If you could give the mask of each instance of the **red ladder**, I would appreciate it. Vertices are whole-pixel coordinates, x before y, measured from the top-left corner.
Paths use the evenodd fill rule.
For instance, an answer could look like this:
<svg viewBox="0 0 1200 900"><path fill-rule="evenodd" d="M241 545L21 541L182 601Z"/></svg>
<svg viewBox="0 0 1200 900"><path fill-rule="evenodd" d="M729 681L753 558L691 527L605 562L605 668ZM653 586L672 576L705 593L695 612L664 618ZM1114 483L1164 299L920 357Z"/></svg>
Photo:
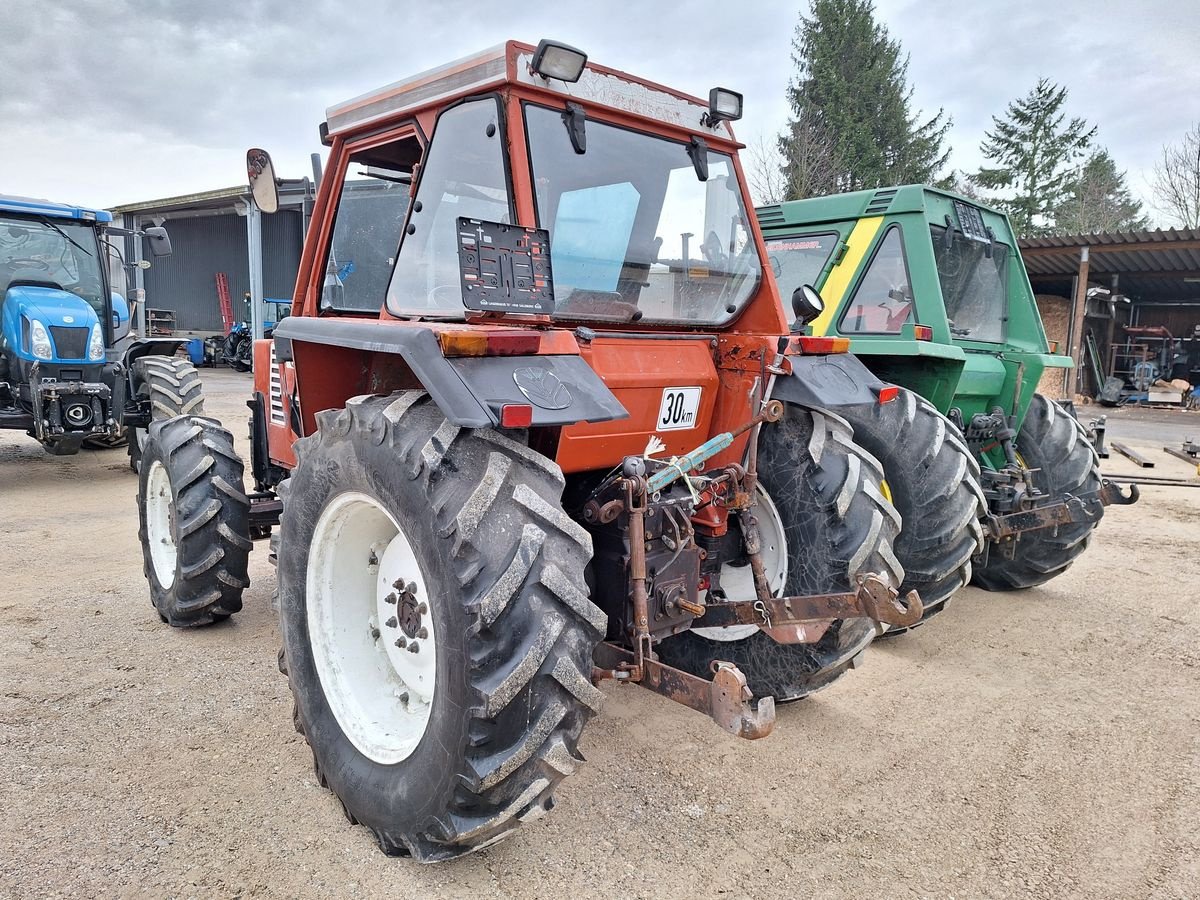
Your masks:
<svg viewBox="0 0 1200 900"><path fill-rule="evenodd" d="M220 303L221 315L224 327L224 331L227 335L235 323L234 320L227 276L222 272L217 272L216 277L217 291Z"/></svg>

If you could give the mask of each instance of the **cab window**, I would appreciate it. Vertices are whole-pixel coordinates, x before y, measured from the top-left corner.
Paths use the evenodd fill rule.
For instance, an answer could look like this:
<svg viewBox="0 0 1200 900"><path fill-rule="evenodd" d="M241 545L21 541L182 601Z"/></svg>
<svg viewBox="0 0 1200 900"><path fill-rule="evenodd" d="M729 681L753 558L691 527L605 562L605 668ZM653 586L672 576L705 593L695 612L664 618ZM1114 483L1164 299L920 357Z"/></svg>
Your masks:
<svg viewBox="0 0 1200 900"><path fill-rule="evenodd" d="M786 305L795 290L807 284L816 287L820 276L838 243L840 236L836 233L821 233L766 240L767 257Z"/></svg>
<svg viewBox="0 0 1200 900"><path fill-rule="evenodd" d="M326 260L321 295L321 310L377 313L383 304L396 256L409 199L411 174L420 154L420 143L414 134L397 141L352 152L340 193L332 239Z"/></svg>
<svg viewBox="0 0 1200 900"><path fill-rule="evenodd" d="M843 334L899 334L904 324L913 320L913 295L899 226L893 225L885 234L843 313L838 330Z"/></svg>
<svg viewBox="0 0 1200 900"><path fill-rule="evenodd" d="M399 257L387 291L387 305L392 314L443 317L464 316L457 239L457 218L464 217L509 224L513 222L497 100L491 97L462 103L440 114L420 177Z"/></svg>

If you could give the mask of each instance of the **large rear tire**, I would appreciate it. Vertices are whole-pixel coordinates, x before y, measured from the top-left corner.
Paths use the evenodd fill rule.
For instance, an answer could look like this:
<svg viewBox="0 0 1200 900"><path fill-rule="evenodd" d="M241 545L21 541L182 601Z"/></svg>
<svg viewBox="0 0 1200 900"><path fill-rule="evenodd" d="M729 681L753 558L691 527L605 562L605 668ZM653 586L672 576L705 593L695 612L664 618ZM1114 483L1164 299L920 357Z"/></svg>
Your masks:
<svg viewBox="0 0 1200 900"><path fill-rule="evenodd" d="M942 609L956 591L971 580L973 557L983 549L982 519L987 510L979 478L979 465L955 426L925 399L904 388L893 402L850 408L843 413L854 430L854 440L881 462L891 499L902 519L902 528L893 548L906 573L901 592L918 591L925 609L921 623ZM908 630L901 627L884 633L890 637Z"/></svg>
<svg viewBox="0 0 1200 900"><path fill-rule="evenodd" d="M837 415L788 404L784 418L774 425L763 425L759 441L758 467L760 484L777 510L786 545L787 570L784 591L788 596L853 590L856 575L872 572L882 574L897 587L905 574L891 547L900 527L900 517L881 492L882 471L878 462L852 440L850 426ZM760 630L736 640L716 640L691 631L660 642L657 649L664 663L710 678L710 663L715 660L731 661L743 671L755 696L773 696L777 703L799 699L831 683L845 672L876 635L874 623L866 619L836 620L815 644L779 644Z"/></svg>
<svg viewBox="0 0 1200 900"><path fill-rule="evenodd" d="M199 374L190 361L181 358L161 356L143 356L135 360L131 367L133 398L140 403L149 402L152 422L187 415L204 415L202 387ZM148 430L141 426L127 427L129 460L131 471L138 473Z"/></svg>
<svg viewBox="0 0 1200 900"><path fill-rule="evenodd" d="M1034 485L1056 503L1068 496L1097 492L1102 486L1098 456L1081 424L1060 406L1039 394L1035 394L1015 441L1016 448L1025 465L1032 469ZM1018 590L1040 585L1063 573L1086 548L1099 520L1094 520L1023 533L1012 546L1014 553L1010 560L995 544L990 549L987 565L975 568L973 584L991 591Z"/></svg>
<svg viewBox="0 0 1200 900"><path fill-rule="evenodd" d="M243 464L234 449L232 436L213 419L187 416L152 423L143 450L138 496L140 537L152 602L165 622L176 627L201 626L224 620L242 608L242 591L249 585L248 558L252 545L249 535L249 501L243 489Z"/></svg>
<svg viewBox="0 0 1200 900"><path fill-rule="evenodd" d="M281 660L295 700L295 723L312 749L318 780L338 796L350 821L370 828L383 851L428 862L448 859L488 846L552 807L554 788L582 762L577 747L580 731L600 706L601 694L590 682L593 650L603 634L607 617L589 600L583 574L591 555L591 537L560 508L563 474L552 462L497 432L454 427L421 392L407 392L384 398L354 397L345 409L320 413L318 433L296 442L298 466L284 484L278 565L284 653Z"/></svg>

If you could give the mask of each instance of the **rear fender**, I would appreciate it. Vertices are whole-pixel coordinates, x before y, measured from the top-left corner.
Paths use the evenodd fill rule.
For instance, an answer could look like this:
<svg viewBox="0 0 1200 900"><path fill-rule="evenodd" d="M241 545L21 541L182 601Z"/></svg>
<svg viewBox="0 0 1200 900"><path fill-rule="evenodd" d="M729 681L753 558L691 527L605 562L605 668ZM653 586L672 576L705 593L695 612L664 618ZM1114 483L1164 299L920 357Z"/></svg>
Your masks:
<svg viewBox="0 0 1200 900"><path fill-rule="evenodd" d="M624 417L628 413L596 373L577 355L495 356L445 358L433 327L376 321L294 316L283 319L276 328L274 336L277 361L294 363L304 434L313 433L317 411L343 406L350 397L362 394L385 394L404 389L424 389L452 424L474 428L498 427L501 409L506 404L530 405L533 411L532 427L559 426L581 422L601 422Z"/></svg>
<svg viewBox="0 0 1200 900"><path fill-rule="evenodd" d="M777 377L772 391L772 398L806 407L832 409L878 403L877 391L886 385L855 356L848 354L835 354L824 356L788 356L792 370L790 375Z"/></svg>

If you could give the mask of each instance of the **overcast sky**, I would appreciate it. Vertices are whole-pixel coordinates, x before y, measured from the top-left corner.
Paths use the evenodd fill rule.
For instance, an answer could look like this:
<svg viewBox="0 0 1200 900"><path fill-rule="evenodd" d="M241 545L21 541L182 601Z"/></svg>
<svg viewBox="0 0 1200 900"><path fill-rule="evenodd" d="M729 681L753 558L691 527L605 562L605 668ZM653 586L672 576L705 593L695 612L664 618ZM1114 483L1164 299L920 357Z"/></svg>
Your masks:
<svg viewBox="0 0 1200 900"><path fill-rule="evenodd" d="M746 116L736 129L743 142L779 132L788 118L784 89L792 72L791 45L797 18L808 2L733 2L721 0L566 2L511 6L435 0L299 0L271 3L252 0L2 0L4 29L0 47L0 191L104 207L244 183L244 150L253 144L271 150L280 176L305 176L327 105L513 37L531 42L549 36L578 45L594 60L699 95L718 84L745 92ZM1200 114L1200 3L1195 0L877 0L877 15L912 58L909 73L916 106L930 112L942 107L953 117L951 166L972 171L982 161L977 148L993 116L1043 76L1069 86L1069 112L1099 125L1098 141L1108 147L1137 193L1148 198L1153 165L1164 142L1177 141Z"/></svg>

